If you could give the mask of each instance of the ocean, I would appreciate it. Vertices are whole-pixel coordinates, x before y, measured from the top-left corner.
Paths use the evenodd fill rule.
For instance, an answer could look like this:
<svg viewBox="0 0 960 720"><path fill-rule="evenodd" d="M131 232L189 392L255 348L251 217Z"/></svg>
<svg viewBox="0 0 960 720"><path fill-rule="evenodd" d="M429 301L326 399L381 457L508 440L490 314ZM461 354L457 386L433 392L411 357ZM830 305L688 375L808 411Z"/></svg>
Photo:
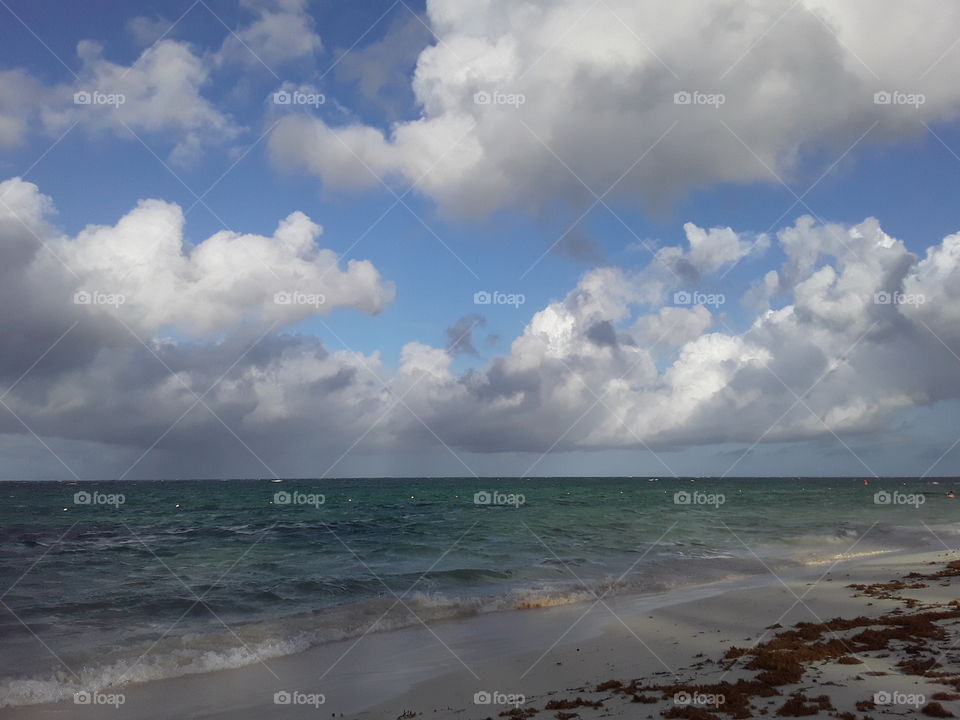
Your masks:
<svg viewBox="0 0 960 720"><path fill-rule="evenodd" d="M485 613L543 608L592 600L599 595L658 593L803 566L829 565L842 557L957 546L960 501L949 497L956 479L765 478L474 478L82 482L7 482L0 484L0 707L60 700L76 692L120 688L131 683L242 666L338 640Z"/></svg>

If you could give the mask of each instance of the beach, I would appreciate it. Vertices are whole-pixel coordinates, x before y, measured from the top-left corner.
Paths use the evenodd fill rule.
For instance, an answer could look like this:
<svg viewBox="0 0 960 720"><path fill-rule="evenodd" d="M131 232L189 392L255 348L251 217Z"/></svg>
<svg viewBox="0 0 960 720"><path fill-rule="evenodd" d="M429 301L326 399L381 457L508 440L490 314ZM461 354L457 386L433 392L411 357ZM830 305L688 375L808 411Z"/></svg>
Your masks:
<svg viewBox="0 0 960 720"><path fill-rule="evenodd" d="M457 672L416 687L402 697L352 717L359 718L397 718L410 711L426 717L489 718L513 711L511 717L624 717L749 717L777 713L788 701L804 694L810 698L829 697L830 711L855 713L849 717L913 716L945 694L952 699L938 701L947 712L960 715L960 649L960 620L956 605L958 576L925 580L926 587L901 590L903 597L915 598L937 610L955 613L955 617L940 622L946 629L945 639L929 645L929 652L912 652L918 644L895 643L894 648L858 653L850 665L848 655L805 663L803 677L797 682L766 687L776 695L750 697L743 712L727 705L723 685L754 680L758 672L745 669L746 662L729 658L730 647L750 648L773 640L775 635L799 623L820 624L835 618L879 618L902 612L903 601L866 595L848 585L885 583L912 573L935 573L960 556L955 552L934 552L840 563L761 585L710 588L719 593L652 609L647 613L629 602L612 604L611 611L598 604L592 611L606 623L600 635L564 640L545 655L527 654L496 660L484 667L483 681L505 694L524 693L526 702L518 707L479 706L469 701L470 690L479 684ZM945 676L934 680L898 666L899 662L937 658L936 672ZM890 696L890 706L874 703L877 694ZM810 714L818 714L817 702L804 702ZM649 687L679 687L665 692ZM693 704L682 705L684 693ZM921 604L908 614L920 614ZM540 661L532 672L530 663Z"/></svg>
<svg viewBox="0 0 960 720"><path fill-rule="evenodd" d="M127 686L122 706L80 705L70 702L4 709L0 717L22 719L118 717L142 720L165 718L265 718L345 717L360 720L425 717L476 720L497 717L587 718L738 717L799 713L860 717L915 716L923 711L959 713L960 652L952 647L960 638L956 600L960 571L949 566L960 554L945 550L837 559L788 573L753 577L653 595L627 595L545 609L510 611L369 635L240 668ZM838 618L861 619L855 628L808 634L807 648L834 641L846 644L841 654L823 651L800 663L803 675L794 681L755 679L764 670L749 667L752 647L762 647L800 622L819 627ZM869 652L853 636L897 619L933 612L948 614L934 623L943 629L943 637L897 639ZM732 689L739 682L755 683L745 699ZM289 693L291 704L276 704L275 693ZM933 659L932 670L915 662Z"/></svg>
<svg viewBox="0 0 960 720"><path fill-rule="evenodd" d="M868 720L960 717L960 219L960 0L363 0L128 0L124 3L0 0L0 621L0 720L728 720L803 717Z"/></svg>

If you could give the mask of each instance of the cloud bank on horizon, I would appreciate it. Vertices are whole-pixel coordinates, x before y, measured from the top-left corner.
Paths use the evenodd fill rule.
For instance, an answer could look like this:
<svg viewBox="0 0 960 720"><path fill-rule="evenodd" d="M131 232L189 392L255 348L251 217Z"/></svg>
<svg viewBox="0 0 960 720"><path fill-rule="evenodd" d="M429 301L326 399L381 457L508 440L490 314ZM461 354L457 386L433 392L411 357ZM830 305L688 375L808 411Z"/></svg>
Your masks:
<svg viewBox="0 0 960 720"><path fill-rule="evenodd" d="M534 472L544 453L675 450L735 444L747 453L760 443L847 442L885 435L911 411L960 400L960 232L937 238L891 238L876 218L831 223L800 206L770 229L682 223L683 244L647 245L642 265L602 263L585 271L574 286L555 286L506 348L486 356L475 333L489 321L481 312L454 313L438 344L409 340L394 363L380 352L336 349L326 317L351 312L359 323L392 309L409 288L395 281L372 248L363 260L338 252L350 239L326 237L323 215L307 207L271 219L272 235L223 229L195 242L186 233L186 208L149 193L106 225L73 218L83 229L68 234L55 223L56 202L41 185L11 174L0 185L0 433L4 441L50 438L125 450L135 461L117 466L133 476L151 451L180 455L207 469L223 457L246 453L253 474L270 474L282 457L334 475L345 455L434 451L516 457L516 472ZM428 0L418 26L396 22L388 38L361 49L363 62L417 56L412 76L403 77L417 116L380 123L338 107L338 114L291 112L264 102L258 118L238 118L209 96L222 73L273 73L275 90L314 92L327 73L307 72L302 82L280 81L273 68L310 65L331 46L304 0L246 1L247 23L206 48L169 34L169 24L134 15L127 26L141 48L130 64L114 63L98 41L77 43L78 72L55 83L26 68L0 66L0 152L59 137L76 125L90 137L157 143L174 167L190 167L215 147L237 159L239 139L267 131L263 151L272 172L329 190L365 193L411 187L445 217L464 223L510 211L539 217L561 208L607 205L660 209L699 188L789 180L811 162L844 157L861 143L899 144L935 122L953 122L960 107L960 52L949 53L960 31L960 7L947 0L929 0L905 13L892 0L695 2ZM765 268L738 297L715 289L747 263ZM385 70L362 94L377 99L397 73ZM868 457L850 450L863 474L884 474ZM77 102L77 94L100 91L123 101ZM345 65L345 76L364 77L357 59ZM918 255L903 240L930 245Z"/></svg>
<svg viewBox="0 0 960 720"><path fill-rule="evenodd" d="M731 330L720 312L727 299L684 289L670 265L682 263L707 276L768 245L725 228L704 229L686 224L687 247L663 247L651 263L637 272L609 266L588 271L566 296L536 311L508 352L460 375L451 368L456 350L411 341L403 348L399 368L389 369L376 354L328 350L317 337L276 333L308 315L342 309L376 314L392 301L394 289L369 261L351 261L341 270L332 252L315 246L321 228L300 212L281 221L273 237L221 233L185 248L179 207L146 199L111 226L91 226L67 238L47 223L53 202L30 183L17 179L0 184L4 308L0 329L8 341L0 372L14 387L5 397L4 433L28 427L37 434L147 448L176 422L172 440L196 448L221 444L224 422L256 448L310 446L332 452L360 439L366 451L428 446L438 442L434 427L451 448L484 453L643 447L658 449L716 443L782 442L880 431L904 408L958 398L960 387L955 358L941 350L960 341L960 234L950 235L918 258L870 217L857 225L821 224L806 215L778 231L774 241L787 259L747 293L756 316L746 333ZM25 365L47 351L50 362L18 381ZM199 402L212 412L183 417ZM320 302L308 299L320 286L325 294ZM789 300L771 310L776 297Z"/></svg>

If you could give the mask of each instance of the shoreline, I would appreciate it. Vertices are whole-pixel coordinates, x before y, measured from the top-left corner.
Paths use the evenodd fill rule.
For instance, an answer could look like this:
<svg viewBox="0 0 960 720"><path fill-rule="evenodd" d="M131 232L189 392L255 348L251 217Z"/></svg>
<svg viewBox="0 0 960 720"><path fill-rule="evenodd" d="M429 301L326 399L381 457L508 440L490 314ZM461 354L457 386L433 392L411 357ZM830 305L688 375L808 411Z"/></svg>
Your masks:
<svg viewBox="0 0 960 720"><path fill-rule="evenodd" d="M458 717L473 720L495 717L598 718L676 717L697 720L734 717L814 715L831 710L844 719L927 714L932 717L960 716L960 602L956 591L960 585L960 550L899 553L836 564L820 583L809 572L771 580L761 588L730 588L705 598L665 605L642 617L627 614L630 608L614 608L626 622L611 621L600 638L555 649L543 662L550 671L528 674L520 684L516 683L517 672L530 658L514 656L484 670L505 687L526 689L523 705L478 705L469 701L470 684L457 673L421 683L402 697L347 717L353 720L404 717ZM692 697L714 698L723 687L755 682L756 671L747 670L750 649L783 646L797 624L806 631L839 618L859 618L869 632L872 621L909 623L911 614L904 607L948 614L945 640L924 657L930 668L916 662L915 655L924 651L916 644L847 656L851 640L836 633L836 639L844 643L843 656L815 660L795 682L772 681L773 696L749 698L742 715L719 705L679 706L661 690L669 687ZM889 707L870 702L877 693L894 701ZM825 634L802 650L824 645ZM923 699L914 708L895 701ZM924 673L943 676L935 680Z"/></svg>
<svg viewBox="0 0 960 720"><path fill-rule="evenodd" d="M926 570L928 561L945 562L947 552L904 552L887 553L798 568L781 576L789 588L769 574L643 595L609 596L601 604L579 603L542 609L502 611L369 635L316 647L249 666L130 685L121 689L126 701L109 716L142 720L172 716L200 718L313 717L394 718L410 712L436 717L488 718L505 712L544 707L552 695L586 690L609 681L625 682L642 676L651 680L676 677L699 654L715 659L731 645L760 637L797 596L810 593L779 622L785 627L795 622L814 620L805 604L823 619L880 610L880 601L869 607L851 597L847 584L886 582L897 574ZM66 702L3 708L0 717L15 720L45 720L67 714L72 718L99 717L103 709ZM474 695L485 692L494 697L524 696L525 703L515 707L474 705ZM323 705L275 705L275 692L300 693L295 699L306 702L323 694ZM593 709L580 706L575 712L586 718ZM829 573L815 587L810 584L829 569Z"/></svg>
<svg viewBox="0 0 960 720"><path fill-rule="evenodd" d="M522 623L513 614L548 613L536 622L546 627L564 617L563 607L574 613L591 603L596 593L604 594L606 604L620 603L633 610L650 609L707 597L744 585L760 586L771 582L770 571L786 575L802 573L842 560L850 561L908 550L864 550L841 557L823 554L815 559L776 557L748 559L725 556L707 562L703 557L671 560L684 570L670 569L671 585L658 568L635 569L630 583L598 581L585 585L568 581L568 586L519 587L506 594L454 596L416 592L404 596L403 605L386 593L382 598L335 606L319 612L224 627L210 618L201 634L188 633L163 646L146 642L129 657L134 658L144 651L142 665L70 662L83 678L45 675L7 682L3 690L31 698L27 702L11 702L10 708L41 706L71 699L75 690L113 692L140 685L253 667L261 661L264 666L314 651L322 663L329 653L322 652L323 647L348 647L366 635L365 643L384 634L462 623L463 636L492 637L505 627ZM504 652L517 652L517 648L507 646L517 635L511 631L504 642ZM126 678L125 685L115 685L110 678ZM217 647L209 645L215 635Z"/></svg>

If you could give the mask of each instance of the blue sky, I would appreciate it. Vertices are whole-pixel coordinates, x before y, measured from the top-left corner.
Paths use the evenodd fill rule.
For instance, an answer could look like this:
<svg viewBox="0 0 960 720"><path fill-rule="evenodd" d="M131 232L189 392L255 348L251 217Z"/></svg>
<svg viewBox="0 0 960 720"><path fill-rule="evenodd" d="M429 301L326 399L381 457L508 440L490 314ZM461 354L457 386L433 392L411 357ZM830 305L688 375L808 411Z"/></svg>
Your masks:
<svg viewBox="0 0 960 720"><path fill-rule="evenodd" d="M352 259L369 261L379 275L373 287L353 293L349 271L326 312L276 315L247 298L264 262L238 246L209 285L242 298L233 317L206 317L203 293L176 312L160 307L163 288L126 303L121 320L162 357L184 362L181 381L200 394L225 372L236 396L212 389L208 417L164 433L192 398L169 396L162 380L135 377L145 358L124 358L118 337L72 307L25 328L11 321L4 381L9 387L5 477L120 476L137 460L129 476L303 474L406 474L692 474L736 474L956 474L957 372L956 316L946 309L959 277L950 267L934 278L917 263L959 227L955 199L960 170L959 95L949 85L960 54L936 34L920 58L907 41L860 52L856 9L829 17L835 32L809 17L830 12L810 1L776 21L775 8L727 37L724 24L668 31L642 44L648 4L605 3L611 14L566 23L577 3L531 4L534 20L505 4L278 2L64 5L55 17L34 3L9 1L0 11L5 41L0 53L0 181L20 177L25 198L46 195L57 213L29 219L29 204L8 207L6 251L14 253L25 225L35 241L28 277L49 271L37 249L62 243L69 283L121 283L153 256L110 254L91 225L114 226L146 198L189 208L181 240L183 256L223 229L272 238L278 222L299 211L324 228L315 245L335 252L341 269ZM883 364L845 356L867 327L845 315L839 330L830 313L846 312L879 240L850 249L803 236L791 255L776 239L804 214L847 231L872 216L898 244L897 257L877 256L875 286L862 284L860 319L870 316L876 290L925 286L931 302L868 330ZM659 351L634 323L674 304L677 289L722 294L727 301L704 321L689 309L690 334ZM729 98L717 110L660 103L661 94L703 83L710 58L690 59L707 32L728 40L712 62L732 70L711 82ZM136 433L102 420L96 401L72 396L100 361L130 382L109 389L111 413L137 413ZM888 392L856 388L838 377L829 397L796 400L839 356L856 377L893 384ZM753 373L809 351L811 358L791 392L752 384ZM388 395L410 397L372 425L390 403L373 388L322 390L318 378L367 372L386 382ZM659 394L684 356L714 382L705 395ZM116 91L132 78L144 78L114 114L63 100L78 90ZM290 337L318 363L326 353L357 352L362 364L295 370L279 348ZM791 333L810 342L804 350L755 325L768 309L792 308ZM468 99L484 88L525 91L521 108L478 108ZM920 108L886 108L864 98L883 87L926 94ZM71 361L48 348L74 319L90 328ZM227 347L265 337L278 345L249 367ZM273 93L286 89L323 94L323 105L302 108L276 106ZM699 261L684 226L731 229L740 246L708 233ZM523 294L522 306L474 304L480 290ZM682 406L684 421L634 418L660 402ZM782 67L777 80L806 101L791 106L769 88L766 67ZM738 338L727 359L712 356L710 333ZM819 242L815 262L793 278L785 268ZM844 276L828 287L802 281L828 265ZM451 329L473 324L469 346L448 350ZM777 39L780 31L811 40L802 57ZM172 59L188 62L199 80L179 86ZM780 290L756 297L765 276L780 271ZM528 356L510 345L524 335L544 344ZM933 352L935 387L915 382ZM616 382L650 360L657 373ZM271 268L278 282L268 295L294 281ZM543 37L552 21L573 31ZM610 328L621 336L610 345L596 339ZM174 85L173 101L147 106ZM814 284L836 310L809 296ZM206 286L195 267L183 282ZM89 402L87 428L72 430ZM430 178L409 190L426 166ZM40 357L37 373L17 380ZM932 336L921 348L914 332ZM611 48L595 43L607 31ZM164 47L164 63L149 62Z"/></svg>

